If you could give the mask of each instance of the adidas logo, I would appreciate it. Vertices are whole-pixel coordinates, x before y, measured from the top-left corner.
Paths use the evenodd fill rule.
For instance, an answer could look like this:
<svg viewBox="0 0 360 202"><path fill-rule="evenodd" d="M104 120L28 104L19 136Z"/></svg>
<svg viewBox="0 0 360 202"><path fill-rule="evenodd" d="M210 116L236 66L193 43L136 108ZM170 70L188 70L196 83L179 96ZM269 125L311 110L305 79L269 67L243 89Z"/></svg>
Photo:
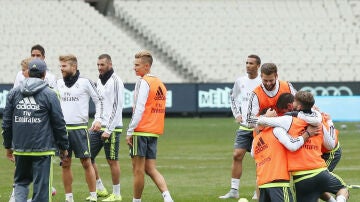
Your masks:
<svg viewBox="0 0 360 202"><path fill-rule="evenodd" d="M154 99L157 100L166 100L166 98L160 86L159 86L157 90L156 95Z"/></svg>
<svg viewBox="0 0 360 202"><path fill-rule="evenodd" d="M266 144L262 138L263 137L260 137L256 145L255 150L255 154L257 154L262 151L268 148L268 145Z"/></svg>
<svg viewBox="0 0 360 202"><path fill-rule="evenodd" d="M29 96L31 97L25 97L20 101L19 102L16 106L17 109L26 109L26 110L30 109L35 110L39 110L40 108L40 107L36 102L33 96Z"/></svg>

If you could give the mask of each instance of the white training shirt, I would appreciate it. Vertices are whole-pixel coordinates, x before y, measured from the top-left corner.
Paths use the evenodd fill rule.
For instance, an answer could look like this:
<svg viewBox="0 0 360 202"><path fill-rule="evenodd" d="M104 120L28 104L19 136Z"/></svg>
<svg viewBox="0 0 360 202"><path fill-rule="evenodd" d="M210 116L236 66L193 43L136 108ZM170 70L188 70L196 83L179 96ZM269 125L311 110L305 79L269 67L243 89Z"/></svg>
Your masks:
<svg viewBox="0 0 360 202"><path fill-rule="evenodd" d="M128 130L127 131L127 135L132 135L135 129L141 120L143 114L145 110L145 105L148 98L150 87L149 85L144 79L140 78L136 83L134 93L134 102L132 118L129 124ZM149 74L148 74L147 76L153 76Z"/></svg>
<svg viewBox="0 0 360 202"><path fill-rule="evenodd" d="M85 78L79 77L77 81L69 88L67 87L62 79L57 80L57 89L59 93L61 106L66 124L83 124L88 122L89 118L89 102L91 97L95 105L96 109L95 117L94 122L98 121L102 124L103 112L103 103L102 99L103 99L97 91L95 84L90 80Z"/></svg>
<svg viewBox="0 0 360 202"><path fill-rule="evenodd" d="M231 97L231 108L234 118L237 118L238 116L242 116L242 124L246 124L246 118L250 94L256 87L260 85L262 81L260 76L259 74L256 78L252 79L251 79L247 76L238 77L234 84L230 97Z"/></svg>
<svg viewBox="0 0 360 202"><path fill-rule="evenodd" d="M49 71L46 71L46 73L44 81L48 83L49 85L49 87L54 88L56 87L56 76ZM23 74L22 75L22 71L19 71L17 74L15 79L13 88L14 88L20 85L20 84L24 79L25 81L25 78Z"/></svg>
<svg viewBox="0 0 360 202"><path fill-rule="evenodd" d="M105 133L111 134L115 127L123 127L122 115L123 105L124 89L124 85L121 79L114 72L104 85L102 84L100 79L98 79L97 84L97 90L100 95L103 99L104 108L103 109L103 113L102 126L105 126Z"/></svg>

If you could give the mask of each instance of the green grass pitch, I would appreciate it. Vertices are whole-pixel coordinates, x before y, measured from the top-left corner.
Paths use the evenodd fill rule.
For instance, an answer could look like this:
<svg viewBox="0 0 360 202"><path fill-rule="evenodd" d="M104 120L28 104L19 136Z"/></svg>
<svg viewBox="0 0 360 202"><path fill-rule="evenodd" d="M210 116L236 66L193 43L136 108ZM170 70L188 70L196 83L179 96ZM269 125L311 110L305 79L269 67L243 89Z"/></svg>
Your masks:
<svg viewBox="0 0 360 202"><path fill-rule="evenodd" d="M159 139L157 167L165 178L172 196L176 202L204 202L223 201L217 197L224 194L229 190L233 143L237 126L233 118L217 118L167 118L165 124L165 135ZM349 184L360 184L360 123L334 123L340 131L340 140L343 150L343 155L341 160L334 172L339 175ZM128 148L125 142L125 135L122 134L120 152L121 178L121 191L124 202L132 202L132 180L131 161L128 155ZM4 148L0 146L0 202L7 202L12 186L14 166L5 156ZM245 159L240 189L240 197L251 199L255 186L255 167L253 159L248 153ZM75 201L83 201L89 195L84 177L84 172L78 159L73 159L73 172L74 176L73 189ZM145 187L142 199L149 202L162 202L163 200L160 193L150 178L146 176ZM57 194L52 198L56 202L64 201L64 193L61 178L61 169L59 165L59 159L55 157L54 166L54 186L57 190ZM97 159L102 179L110 193L112 190L109 169L102 151ZM360 201L360 189L350 189L350 202ZM341 124L347 124L347 129L340 129ZM124 119L124 126L126 127L130 119ZM224 201L236 201L234 198Z"/></svg>

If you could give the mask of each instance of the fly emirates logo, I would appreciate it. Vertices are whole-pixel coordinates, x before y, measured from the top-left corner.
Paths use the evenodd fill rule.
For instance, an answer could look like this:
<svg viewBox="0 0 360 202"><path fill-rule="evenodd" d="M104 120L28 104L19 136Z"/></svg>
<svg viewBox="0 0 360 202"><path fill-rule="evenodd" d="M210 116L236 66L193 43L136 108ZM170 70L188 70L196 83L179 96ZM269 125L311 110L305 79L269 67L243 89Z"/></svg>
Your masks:
<svg viewBox="0 0 360 202"><path fill-rule="evenodd" d="M32 114L32 112L40 109L40 106L36 103L35 99L31 96L29 97L25 97L16 105L16 109L17 109L20 111L22 111L22 116L15 115L14 117L14 121L16 122L23 123L40 123L41 121L41 119L37 117L33 117Z"/></svg>

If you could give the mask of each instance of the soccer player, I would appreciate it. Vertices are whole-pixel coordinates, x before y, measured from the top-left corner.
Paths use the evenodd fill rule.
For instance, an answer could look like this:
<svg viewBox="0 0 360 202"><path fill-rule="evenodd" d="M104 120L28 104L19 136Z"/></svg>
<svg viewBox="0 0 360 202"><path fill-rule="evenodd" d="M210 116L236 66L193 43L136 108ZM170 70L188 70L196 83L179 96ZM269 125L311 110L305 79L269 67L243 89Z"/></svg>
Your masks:
<svg viewBox="0 0 360 202"><path fill-rule="evenodd" d="M159 136L163 135L166 103L166 88L160 79L150 74L150 71L153 60L152 54L147 51L141 51L135 55L134 68L136 75L140 77L135 86L133 112L131 120L128 127L126 140L130 148L130 154L132 161L134 179L133 188L133 202L141 202L141 198L144 187L145 173L152 179L162 194L164 202L173 202L173 201L164 178L156 167L157 140Z"/></svg>
<svg viewBox="0 0 360 202"><path fill-rule="evenodd" d="M271 201L277 202L278 201L290 202L294 200L290 187L290 176L287 164L287 150L294 151L298 150L306 141L310 136L319 132L319 127L312 128L307 126L311 128L300 132L300 136L296 135L298 137L292 137L285 133L278 133L279 128L264 127L259 131L256 134L253 141L251 153L255 160L256 166L257 182L260 190L259 197L259 201L265 202L266 201L270 202ZM280 95L276 105L277 109L282 113L292 111L293 107L294 96L290 93L284 93ZM313 113L307 117L313 125L319 125L321 120L320 118L312 117ZM263 110L264 114L267 110ZM266 114L262 116L268 116Z"/></svg>
<svg viewBox="0 0 360 202"><path fill-rule="evenodd" d="M346 201L348 198L348 191L341 178L329 172L324 161L321 157L322 154L321 149L323 146L328 149L333 149L335 145L334 129L331 121L324 119L323 120L321 135L311 137L300 149L295 152L287 152L288 162L288 169L292 173L296 191L296 200L299 202L316 202L322 193L329 192L337 195L336 197L336 201ZM288 132L291 136L295 137L300 131L304 130L304 123L288 116L282 116L284 117L272 118L262 117L258 118L258 124L263 124L275 126L281 126L276 133L284 133ZM312 113L311 109L315 103L313 96L308 92L300 91L295 94L295 100L293 104L295 110L300 111L297 117L301 113Z"/></svg>
<svg viewBox="0 0 360 202"><path fill-rule="evenodd" d="M49 88L47 83L44 80L47 68L45 62L39 59L34 59L29 64L29 75L20 86L12 89L8 95L6 105L3 114L3 125L2 123L4 144L8 158L16 163L14 179L15 187L14 201L26 201L29 190L28 185L33 181L33 191L32 200L46 202L51 201L51 192L50 188L52 183L52 157L55 153L55 151L59 149L61 157L66 156L69 144L65 126L65 123L58 98L55 92Z"/></svg>
<svg viewBox="0 0 360 202"><path fill-rule="evenodd" d="M231 108L233 115L235 119L240 125L239 129L236 131L236 135L234 143L233 159L232 166L231 176L230 191L224 195L219 197L223 199L230 198L239 198L239 190L240 180L242 173L242 162L248 148L250 149L253 135L253 129L248 127L246 121L246 114L248 106L248 101L250 93L259 85L261 84L261 79L258 73L261 63L260 57L256 55L248 55L246 62L246 69L247 75L239 77L235 82L233 88L231 92Z"/></svg>
<svg viewBox="0 0 360 202"><path fill-rule="evenodd" d="M104 107L102 124L102 128L98 131L94 131L90 127L91 156L92 164L95 170L96 178L96 187L98 196L107 196L108 193L102 182L95 162L95 158L104 146L105 156L110 167L111 177L112 175L113 190L112 194L107 198L101 201L121 201L122 199L120 189L120 167L118 159L120 137L122 130L123 123L122 120L122 115L124 91L124 86L122 80L114 72L110 55L106 54L103 54L98 57L97 65L99 73L99 78L97 82L97 90L103 99Z"/></svg>
<svg viewBox="0 0 360 202"><path fill-rule="evenodd" d="M276 104L279 97L282 93L290 93L295 95L296 91L290 82L282 81L278 80L277 67L274 63L264 63L261 67L261 74L262 84L255 88L251 94L249 99L249 103L247 113L247 120L253 116L258 116L261 111L266 108L269 108L269 110L274 110L277 112Z"/></svg>
<svg viewBox="0 0 360 202"><path fill-rule="evenodd" d="M316 129L301 131L299 136L294 138L284 133L276 133L277 128L265 127L254 137L251 153L255 160L256 164L257 183L260 189L259 200L261 202L276 202L280 201L287 202L292 202L294 200L290 186L290 176L287 164L287 150L296 151L305 143L310 136L317 133Z"/></svg>
<svg viewBox="0 0 360 202"><path fill-rule="evenodd" d="M339 140L338 142L338 137L339 131L335 129L334 129L335 145L336 145L334 149L330 150L324 147L323 146L322 151L323 153L321 157L324 159L328 169L332 173L334 169L340 160L341 159L342 151L340 144ZM323 193L320 198L324 201L330 202L334 202L336 201L333 196L329 193ZM325 113L321 113L324 118L325 119L331 121L331 119L329 115ZM332 123L329 125L333 125Z"/></svg>
<svg viewBox="0 0 360 202"><path fill-rule="evenodd" d="M24 77L24 79L29 77L29 73L28 69L30 68L28 68L29 62L34 58L29 57L31 58L26 58L21 61L21 68L22 68L21 70L22 74Z"/></svg>
<svg viewBox="0 0 360 202"><path fill-rule="evenodd" d="M71 169L72 158L72 154L74 151L75 158L80 158L80 161L84 169L86 181L90 192L90 201L97 201L95 172L91 163L88 132L88 126L89 102L90 96L95 104L96 110L94 121L92 124L92 130L97 131L101 129L101 126L103 106L102 98L98 93L96 89L95 84L88 79L80 77L80 73L78 69L77 58L73 55L63 55L59 57L61 71L63 78L57 81L57 89L59 93L61 106L66 123L66 127L68 134L70 147L68 151L69 155L62 160L62 176L65 192L66 202L73 202L73 198L72 187L73 177Z"/></svg>
<svg viewBox="0 0 360 202"><path fill-rule="evenodd" d="M37 44L38 45L34 45L31 49L31 58L33 59L38 58L42 60L45 60L45 50L41 45ZM53 74L47 69L44 81L48 83L49 85L49 87L54 88L56 85L56 78L54 74ZM20 81L21 83L25 78L25 74L24 76L23 71L19 71L16 76L14 83L14 88L20 85Z"/></svg>
<svg viewBox="0 0 360 202"><path fill-rule="evenodd" d="M262 82L259 86L256 87L250 95L247 112L246 113L246 121L249 127L252 127L248 120L253 116L258 116L260 112L266 109L272 112L275 117L278 112L276 105L279 96L283 93L291 93L295 95L296 91L290 82L282 81L278 80L277 67L274 63L264 63L260 69L260 74ZM247 147L241 146L249 151L250 151L251 147L251 142L246 142ZM257 198L256 193L254 193L253 199Z"/></svg>

